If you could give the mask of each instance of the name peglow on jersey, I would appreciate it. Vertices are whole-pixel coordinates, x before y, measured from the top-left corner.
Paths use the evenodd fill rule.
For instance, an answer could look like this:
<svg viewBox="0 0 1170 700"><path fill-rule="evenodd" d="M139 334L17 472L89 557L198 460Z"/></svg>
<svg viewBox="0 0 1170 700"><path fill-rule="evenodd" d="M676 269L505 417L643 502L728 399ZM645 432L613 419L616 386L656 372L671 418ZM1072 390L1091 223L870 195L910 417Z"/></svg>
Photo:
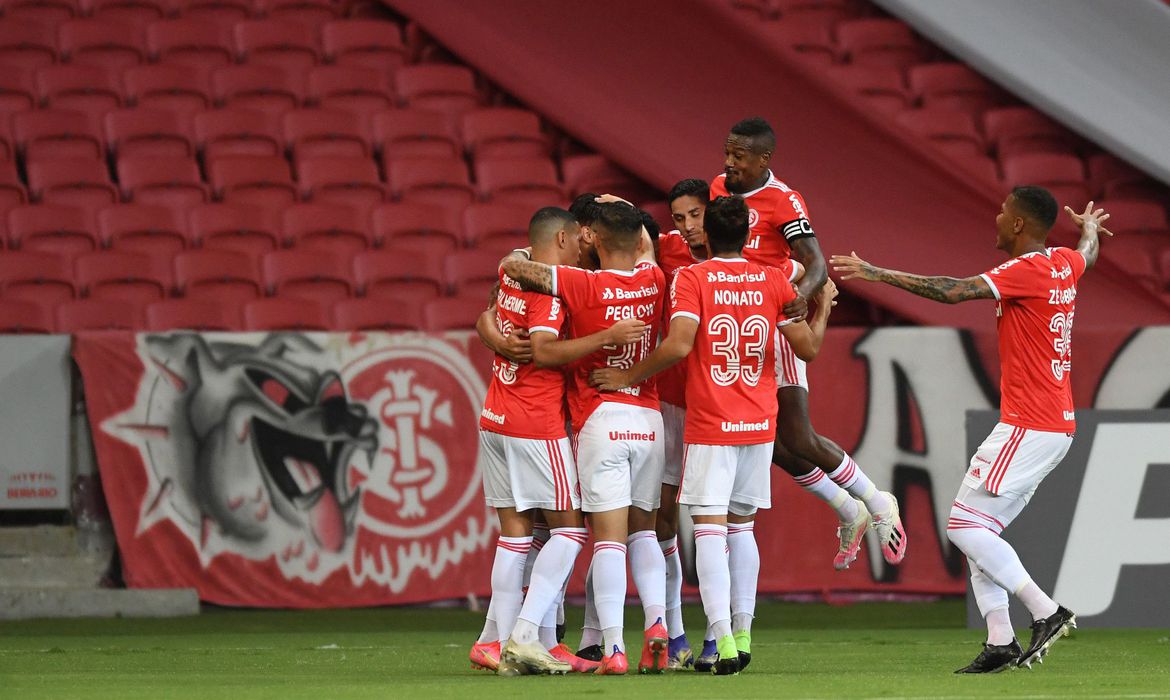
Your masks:
<svg viewBox="0 0 1170 700"><path fill-rule="evenodd" d="M604 270L590 271L568 266L553 267L552 286L568 312L568 336L575 338L584 337L604 330L623 319L639 319L648 325L641 342L623 346L609 346L568 365L568 403L573 429L578 432L594 410L604 402L614 402L659 409L659 401L654 379L618 392L600 392L589 384L589 374L594 369L606 367L629 368L649 354L657 342L662 320L665 295L665 278L660 268L651 262L641 262L631 271Z"/></svg>
<svg viewBox="0 0 1170 700"><path fill-rule="evenodd" d="M681 268L698 262L682 234L677 229L660 235L659 239L658 262L663 271L667 284L671 284L677 271ZM656 376L656 384L660 400L681 407L685 407L685 383L686 367L685 362L679 362ZM663 334L668 333L670 308L665 304Z"/></svg>
<svg viewBox="0 0 1170 700"><path fill-rule="evenodd" d="M990 286L997 300L998 347L1002 371L1001 386L1001 422L1026 429L1071 433L1075 431L1075 418L1071 387L1071 335L1075 310L1076 284L1087 267L1085 259L1079 252L1066 248L1049 248L1014 258L981 275Z"/></svg>
<svg viewBox="0 0 1170 700"><path fill-rule="evenodd" d="M742 258L717 258L680 269L671 288L671 318L682 316L699 322L694 348L685 361L687 369L686 390L687 409L684 441L689 444L734 445L770 442L775 438L775 418L777 414L774 337L777 324L785 320L782 307L796 296L787 275L781 269L752 263Z"/></svg>
<svg viewBox="0 0 1170 700"><path fill-rule="evenodd" d="M791 256L790 241L815 235L808 215L808 210L801 195L778 179L769 171L767 182L761 187L741 195L749 208L749 235L743 250L746 259L759 264L783 268ZM729 195L725 182L725 174L720 174L711 182L710 191L712 198Z"/></svg>
<svg viewBox="0 0 1170 700"><path fill-rule="evenodd" d="M566 436L564 404L565 380L563 372L558 368L542 368L533 363L517 364L498 354L493 359L492 377L481 413L480 426L484 430L514 437L533 439L558 439ZM566 317L557 298L534 292L523 291L518 284L501 271L496 307L497 328L506 336L516 329L525 329L530 333L538 329L560 335Z"/></svg>

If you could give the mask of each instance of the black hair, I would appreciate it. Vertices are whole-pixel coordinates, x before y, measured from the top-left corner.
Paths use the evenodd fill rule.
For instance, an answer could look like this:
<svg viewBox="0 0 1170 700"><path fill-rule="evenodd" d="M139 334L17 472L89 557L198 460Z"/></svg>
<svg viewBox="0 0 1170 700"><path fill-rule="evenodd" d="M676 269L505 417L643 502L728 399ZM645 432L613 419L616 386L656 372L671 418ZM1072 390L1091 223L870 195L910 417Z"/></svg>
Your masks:
<svg viewBox="0 0 1170 700"><path fill-rule="evenodd" d="M598 203L597 215L592 226L605 247L609 250L627 252L635 250L640 237L643 223L640 210L625 202Z"/></svg>
<svg viewBox="0 0 1170 700"><path fill-rule="evenodd" d="M642 224L648 232L651 241L657 241L661 231L660 227L651 214L644 210L639 210L640 215L642 220Z"/></svg>
<svg viewBox="0 0 1170 700"><path fill-rule="evenodd" d="M579 224L583 226L591 226L597 217L598 204L595 200L599 195L591 192L587 192L578 195L570 205L569 210L576 219Z"/></svg>
<svg viewBox="0 0 1170 700"><path fill-rule="evenodd" d="M749 232L749 211L743 197L734 196L720 196L710 202L706 208L704 216L704 229L707 235L707 240L712 254L738 253L742 250Z"/></svg>
<svg viewBox="0 0 1170 700"><path fill-rule="evenodd" d="M1046 231L1050 230L1056 221L1059 207L1054 197L1047 189L1037 186L1018 186L1012 190L1011 195L1016 206L1024 215L1032 219Z"/></svg>
<svg viewBox="0 0 1170 700"><path fill-rule="evenodd" d="M774 131L767 121L760 117L752 117L740 121L731 127L730 134L751 139L756 147L752 149L755 153L770 152L775 152L776 139Z"/></svg>
<svg viewBox="0 0 1170 700"><path fill-rule="evenodd" d="M530 244L537 245L548 240L563 228L576 226L576 220L572 213L559 207L549 206L537 210L530 220L528 228Z"/></svg>
<svg viewBox="0 0 1170 700"><path fill-rule="evenodd" d="M667 203L669 207L676 199L686 196L692 196L697 198L702 202L707 202L710 198L710 192L708 183L700 179L692 178L682 180L678 182L672 187L667 196Z"/></svg>

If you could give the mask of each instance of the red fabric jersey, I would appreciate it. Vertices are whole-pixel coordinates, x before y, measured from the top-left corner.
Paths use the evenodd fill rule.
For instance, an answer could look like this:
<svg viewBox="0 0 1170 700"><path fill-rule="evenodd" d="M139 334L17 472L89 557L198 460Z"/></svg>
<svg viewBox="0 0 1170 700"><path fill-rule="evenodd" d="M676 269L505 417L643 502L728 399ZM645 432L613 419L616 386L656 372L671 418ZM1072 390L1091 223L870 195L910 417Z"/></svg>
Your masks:
<svg viewBox="0 0 1170 700"><path fill-rule="evenodd" d="M563 372L557 368L540 368L535 363L517 364L497 354L493 362L493 374L481 413L480 426L484 430L510 436L533 439L558 439L566 436L564 404L565 384ZM501 271L496 310L496 325L505 336L517 328L532 331L537 328L560 335L565 315L557 298L534 292L523 291L518 284Z"/></svg>
<svg viewBox="0 0 1170 700"><path fill-rule="evenodd" d="M808 209L799 193L791 189L769 172L768 179L764 186L741 195L749 207L749 235L743 251L746 259L759 264L777 267L784 267L791 255L790 242L800 238L813 236L814 232L808 216ZM729 194L725 184L725 174L720 174L712 182L710 188L711 199Z"/></svg>
<svg viewBox="0 0 1170 700"><path fill-rule="evenodd" d="M616 402L659 409L658 396L653 378L622 391L601 393L589 384L589 374L593 369L605 367L628 368L646 356L656 346L662 319L665 294L665 278L660 268L652 263L642 262L631 271L600 270L590 271L568 266L554 266L552 284L554 292L561 299L569 314L567 329L571 338L583 337L606 329L622 319L639 319L647 324L647 331L641 343L624 346L611 346L583 358L569 365L568 401L573 430L579 431L593 411L603 402Z"/></svg>
<svg viewBox="0 0 1170 700"><path fill-rule="evenodd" d="M668 285L672 282L677 271L698 261L694 256L684 236L676 229L660 235L658 261ZM660 400L681 407L685 407L685 388L686 366L685 362L680 362L657 375L656 382ZM670 308L664 308L664 318L663 333L668 332Z"/></svg>
<svg viewBox="0 0 1170 700"><path fill-rule="evenodd" d="M686 267L678 271L671 289L672 318L680 316L694 319L699 324L693 349L685 361L687 369L686 388L687 411L684 438L685 443L722 445L755 444L774 440L777 410L774 339L777 324L785 320L782 307L796 295L787 276L781 269L754 264L742 258L718 258Z"/></svg>
<svg viewBox="0 0 1170 700"><path fill-rule="evenodd" d="M1085 259L1079 252L1065 248L1048 248L1042 252L1033 252L1012 259L980 276L990 285L997 300L998 347L1002 371L1001 386L1001 421L1020 428L1071 433L1076 430L1071 387L1071 337L1078 280L1087 268Z"/></svg>

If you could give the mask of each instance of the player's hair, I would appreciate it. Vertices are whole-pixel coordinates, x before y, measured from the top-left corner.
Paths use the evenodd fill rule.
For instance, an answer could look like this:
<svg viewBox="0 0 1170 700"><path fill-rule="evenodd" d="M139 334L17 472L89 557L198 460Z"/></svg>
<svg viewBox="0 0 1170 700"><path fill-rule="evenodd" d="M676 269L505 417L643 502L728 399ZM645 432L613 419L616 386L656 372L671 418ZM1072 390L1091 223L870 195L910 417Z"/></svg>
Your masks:
<svg viewBox="0 0 1170 700"><path fill-rule="evenodd" d="M1012 190L1011 195L1016 206L1024 215L1032 219L1046 231L1050 230L1055 223L1058 213L1058 204L1054 197L1047 189L1037 186L1018 186Z"/></svg>
<svg viewBox="0 0 1170 700"><path fill-rule="evenodd" d="M528 228L529 241L534 246L546 243L561 230L574 227L577 222L572 213L559 207L549 206L537 210L530 220Z"/></svg>
<svg viewBox="0 0 1170 700"><path fill-rule="evenodd" d="M642 222L642 224L647 231L652 242L658 240L661 230L658 224L650 213L644 210L639 210Z"/></svg>
<svg viewBox="0 0 1170 700"><path fill-rule="evenodd" d="M578 223L583 226L592 226L597 216L597 211L599 204L595 201L598 196L596 193L589 192L580 194L576 197L569 207L569 211L575 216Z"/></svg>
<svg viewBox="0 0 1170 700"><path fill-rule="evenodd" d="M760 117L751 117L740 121L731 127L730 134L751 139L755 146L752 150L757 153L774 152L776 145L776 139L774 131L767 121Z"/></svg>
<svg viewBox="0 0 1170 700"><path fill-rule="evenodd" d="M610 251L619 252L631 252L635 250L641 237L642 217L640 210L630 204L622 202L599 203L593 226L599 245Z"/></svg>
<svg viewBox="0 0 1170 700"><path fill-rule="evenodd" d="M704 216L704 229L707 235L707 241L712 254L736 253L742 251L749 232L749 210L743 198L739 196L719 196L707 205Z"/></svg>
<svg viewBox="0 0 1170 700"><path fill-rule="evenodd" d="M692 178L679 181L672 187L667 196L667 203L669 207L676 199L686 196L692 196L697 198L703 202L707 202L710 198L710 192L708 183L703 180L695 178Z"/></svg>

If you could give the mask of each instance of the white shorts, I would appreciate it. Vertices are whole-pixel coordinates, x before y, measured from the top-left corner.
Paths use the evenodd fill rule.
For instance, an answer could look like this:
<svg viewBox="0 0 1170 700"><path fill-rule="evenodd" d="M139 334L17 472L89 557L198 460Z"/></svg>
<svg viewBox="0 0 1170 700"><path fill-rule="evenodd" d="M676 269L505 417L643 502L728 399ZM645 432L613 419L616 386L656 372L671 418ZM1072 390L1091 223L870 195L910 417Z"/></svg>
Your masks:
<svg viewBox="0 0 1170 700"><path fill-rule="evenodd" d="M778 388L782 388L794 386L808 390L807 369L807 363L803 360L796 356L788 341L778 330L775 335L775 368Z"/></svg>
<svg viewBox="0 0 1170 700"><path fill-rule="evenodd" d="M662 415L659 411L644 407L605 401L592 413L576 436L576 456L579 469L582 509L587 512L602 512L632 505L647 511L659 508L664 465L664 432Z"/></svg>
<svg viewBox="0 0 1170 700"><path fill-rule="evenodd" d="M660 402L661 410L664 427L664 440L665 466L662 483L677 486L681 483L684 448L683 440L685 425L686 409L667 402Z"/></svg>
<svg viewBox="0 0 1170 700"><path fill-rule="evenodd" d="M678 499L679 503L694 506L721 506L738 515L752 515L755 509L769 509L771 504L770 478L773 442L745 445L718 445L686 444L682 481Z"/></svg>
<svg viewBox="0 0 1170 700"><path fill-rule="evenodd" d="M982 486L991 496L1010 495L1021 497L1025 503L1029 500L1045 476L1064 458L1070 447L1073 439L1071 434L1019 428L1000 422L979 447L971 460L962 485L977 491Z"/></svg>
<svg viewBox="0 0 1170 700"><path fill-rule="evenodd" d="M550 439L531 439L508 436L480 429L479 435L483 462L483 483L486 504L495 508L512 507L521 512L537 508L558 511L566 511L579 508L580 497L574 460L568 438Z"/></svg>

